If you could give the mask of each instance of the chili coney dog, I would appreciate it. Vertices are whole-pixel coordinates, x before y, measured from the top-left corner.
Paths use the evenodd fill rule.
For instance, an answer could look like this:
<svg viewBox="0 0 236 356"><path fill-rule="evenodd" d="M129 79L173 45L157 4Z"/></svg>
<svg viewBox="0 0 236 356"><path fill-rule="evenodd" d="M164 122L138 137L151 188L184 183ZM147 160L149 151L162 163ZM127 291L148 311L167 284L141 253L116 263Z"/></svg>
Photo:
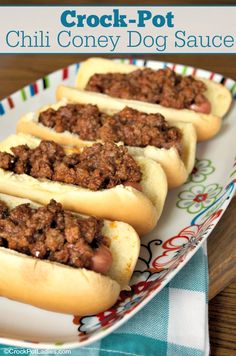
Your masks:
<svg viewBox="0 0 236 356"><path fill-rule="evenodd" d="M174 123L174 126L168 125L161 114L146 114L125 106L122 102L108 97L106 101L98 94L60 86L57 91L57 98L70 97L70 102L62 100L56 104L35 113L31 112L21 118L17 124L17 132L22 132L36 136L42 139L53 140L59 144L68 145L72 145L80 147L92 145L95 142L106 141L121 142L125 144L132 155L137 155L144 156L151 158L160 163L166 174L169 187L172 188L183 184L187 179L193 168L195 160L196 142L196 133L192 124L188 123Z"/></svg>
<svg viewBox="0 0 236 356"><path fill-rule="evenodd" d="M52 141L42 141L29 135L20 134L10 136L0 143L0 192L30 199L42 204L47 204L52 198L61 203L65 209L112 220L124 221L133 226L140 235L146 234L154 228L161 214L167 192L167 183L165 174L158 162L142 157L132 157L124 146L120 146L110 143L104 145L98 144L80 149L67 148L65 152L63 147Z"/></svg>
<svg viewBox="0 0 236 356"><path fill-rule="evenodd" d="M58 312L80 315L94 314L105 310L113 305L118 298L120 290L127 287L138 258L140 246L139 237L133 228L127 224L120 222L110 222L95 218L82 217L63 210L62 205L52 200L45 208L27 200L0 194L0 295L12 299L46 309Z"/></svg>
<svg viewBox="0 0 236 356"><path fill-rule="evenodd" d="M206 140L214 136L219 130L221 126L221 118L228 112L232 99L232 97L229 90L222 85L211 80L203 78L183 77L177 74L168 68L164 69L156 70L134 66L134 65L118 63L111 60L100 58L91 58L80 64L76 82L76 88L96 92L119 98L127 105L142 111L148 110L163 114L167 120L189 122L193 123L197 130L198 140Z"/></svg>

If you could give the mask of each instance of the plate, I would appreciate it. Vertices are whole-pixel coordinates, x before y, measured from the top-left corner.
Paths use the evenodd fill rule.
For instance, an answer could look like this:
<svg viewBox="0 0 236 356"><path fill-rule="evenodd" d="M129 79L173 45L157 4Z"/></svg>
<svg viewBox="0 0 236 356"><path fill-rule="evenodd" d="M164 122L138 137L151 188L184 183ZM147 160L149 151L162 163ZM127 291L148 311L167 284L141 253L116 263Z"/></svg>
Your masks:
<svg viewBox="0 0 236 356"><path fill-rule="evenodd" d="M196 163L192 174L183 186L169 192L163 214L156 229L142 239L141 253L131 283L131 291L121 293L117 304L106 312L87 317L72 316L49 312L27 305L9 300L4 298L0 298L0 343L24 347L43 348L72 348L86 345L106 336L124 323L133 316L157 294L183 267L191 258L206 239L222 216L234 194L236 181L236 159L235 148L236 126L236 107L234 103L229 113L223 122L223 126L219 135L210 141L198 145ZM27 112L35 110L44 105L55 102L55 91L58 84L73 85L79 64L75 64L51 74L22 89L0 102L0 139L4 139L8 135L15 132L16 123L19 117ZM236 82L221 75L186 66L154 61L133 60L130 62L142 66L144 65L156 69L168 66L181 74L191 74L212 79L221 83L231 90L236 100Z"/></svg>

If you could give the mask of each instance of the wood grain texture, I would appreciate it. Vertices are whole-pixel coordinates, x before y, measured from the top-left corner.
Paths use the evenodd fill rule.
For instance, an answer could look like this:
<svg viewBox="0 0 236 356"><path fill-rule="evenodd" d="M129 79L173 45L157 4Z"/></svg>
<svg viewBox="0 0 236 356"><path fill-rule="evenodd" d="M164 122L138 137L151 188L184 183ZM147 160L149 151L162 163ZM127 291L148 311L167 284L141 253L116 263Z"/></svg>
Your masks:
<svg viewBox="0 0 236 356"><path fill-rule="evenodd" d="M0 57L0 76L1 80L0 93L0 98L4 97L50 72L76 62L83 60L89 56L82 55L5 55ZM236 275L235 268L235 246L235 239L233 238L236 234L236 198L210 237L208 246L209 258L209 268L210 280L209 299L213 298L216 294L229 284ZM157 55L146 55L146 59L151 59L179 62L190 65L202 67L208 70L213 70L236 79L236 55L225 55L224 58L220 55L209 56L183 55L176 56L172 55L159 56Z"/></svg>
<svg viewBox="0 0 236 356"><path fill-rule="evenodd" d="M232 280L236 278L236 263L235 259L236 247L236 198L234 198L222 219L208 239L209 273L210 284L209 291L209 299L211 299L209 313L210 330L212 355L227 356L236 355L236 337L235 333L236 323L235 307L236 293L236 288L235 284L228 288L216 297L212 299L216 294L223 290ZM87 56L77 55L5 55L0 57L0 98L4 97L50 72L68 65L85 59ZM147 55L146 59L153 59L186 64L203 68L221 73L226 76L236 79L236 55L231 55L222 57L221 55L198 55L161 55Z"/></svg>
<svg viewBox="0 0 236 356"><path fill-rule="evenodd" d="M209 318L211 345L211 355L216 356L231 356L236 355L236 282L232 284L217 296L215 295L223 290L236 276L236 199L235 197L220 222L208 239L209 271L210 284L209 293ZM4 55L0 56L0 99L28 84L55 70L85 59L87 55L78 55ZM180 63L194 66L223 74L225 76L236 79L236 55L155 55L139 56L149 59ZM56 5L59 4L65 5L65 0L40 0L36 1L28 0L23 0L24 4ZM226 2L219 0L208 1L200 0L198 2L190 0L181 2L189 5L194 4L235 4L235 0L230 0ZM0 4L5 5L12 4L19 4L19 0L0 0ZM158 5L169 5L176 4L175 0L171 1L159 0ZM128 3L122 0L118 1L114 0L111 5L124 5ZM68 3L77 5L85 3L78 0L70 0ZM156 1L149 0L147 5L157 5ZM88 4L100 4L95 0L85 2ZM142 5L146 2L136 0L135 5ZM111 2L104 0L100 3L110 5Z"/></svg>
<svg viewBox="0 0 236 356"><path fill-rule="evenodd" d="M211 356L232 356L236 355L236 280L222 292L213 299L209 304L209 328L211 344Z"/></svg>
<svg viewBox="0 0 236 356"><path fill-rule="evenodd" d="M210 300L220 292L236 278L236 198L234 197L225 213L223 217L217 225L213 232L208 239L208 249L209 275L210 288L209 289L209 298ZM236 300L236 294L235 297Z"/></svg>
<svg viewBox="0 0 236 356"><path fill-rule="evenodd" d="M68 66L70 64L79 62L86 59L89 56L83 55L60 55L57 54L53 55L2 55L0 58L0 79L1 83L0 92L0 98L10 94L15 91L28 84L55 70ZM230 77L236 80L236 55L210 55L163 55L153 54L155 55L138 56L141 58L180 63L220 73L227 77ZM115 57L111 55L106 57L111 58ZM123 56L114 56L118 58Z"/></svg>

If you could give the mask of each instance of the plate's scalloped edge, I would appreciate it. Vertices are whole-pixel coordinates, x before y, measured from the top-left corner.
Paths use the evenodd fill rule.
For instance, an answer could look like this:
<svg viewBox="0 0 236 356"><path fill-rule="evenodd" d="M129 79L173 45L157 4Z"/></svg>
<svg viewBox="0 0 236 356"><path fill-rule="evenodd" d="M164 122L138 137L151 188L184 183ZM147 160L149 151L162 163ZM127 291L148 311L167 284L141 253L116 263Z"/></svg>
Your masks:
<svg viewBox="0 0 236 356"><path fill-rule="evenodd" d="M15 108L15 100L18 99L25 101L32 97L39 94L50 87L50 78L53 76L60 78L60 81L64 81L70 76L75 75L79 67L80 63L76 63L64 68L53 72L24 87L0 101L0 116L4 115L11 110ZM142 59L130 58L132 59L119 59L119 61L126 63L134 64L140 66L146 66L148 65L153 66L157 69L162 68L169 67L174 70L178 73L184 75L198 75L202 77L210 79L222 84L228 88L231 92L234 99L236 100L236 81L232 79L224 77L223 75L194 67L185 65L168 62L164 62L151 60L147 61Z"/></svg>
<svg viewBox="0 0 236 356"><path fill-rule="evenodd" d="M148 303L156 294L162 290L169 281L167 277L157 289L152 291L135 309L135 311L125 315L113 325L106 329L103 329L99 332L95 333L87 339L75 342L67 342L63 343L59 342L43 342L45 343L22 340L15 340L4 337L0 337L0 343L7 346L11 345L18 347L28 347L40 349L51 349L58 348L69 349L87 345L100 339L106 336L126 322L128 320ZM17 107L17 103L19 100L24 102L50 88L50 82L53 78L56 83L60 83L69 78L73 78L78 70L80 64L78 63L56 71L28 85L5 98L0 103L0 116L3 116ZM226 86L231 92L236 101L236 81L216 73L184 65L165 62L153 61L147 61L135 58L118 60L127 63L135 64L139 66L144 66L149 65L157 68L155 69L169 67L179 73L185 75L197 75L214 80ZM209 234L213 229L210 229L209 231L196 247L187 254L184 259L171 273L171 279L179 272L203 244ZM222 216L233 196L235 191L235 179L233 179L234 185L233 189L230 194L230 198L226 201L222 208ZM213 227L214 228L216 226L216 222Z"/></svg>
<svg viewBox="0 0 236 356"><path fill-rule="evenodd" d="M152 291L135 309L134 313L125 314L123 318L118 321L107 329L102 331L102 336L100 332L90 337L80 341L76 342L70 342L62 343L58 342L52 343L45 343L29 341L17 340L12 340L8 338L4 338L0 337L0 342L4 345L9 346L9 341L11 344L11 346L22 347L28 347L36 349L54 349L59 347L63 349L71 349L85 346L92 343L97 341L105 337L115 330L120 327L147 304L151 300L171 281L166 278L157 289ZM185 258L175 269L172 273L172 279L187 263L198 250L206 240L209 235L213 230L223 215L226 209L230 202L233 197L236 190L236 179L233 179L228 186L233 184L233 188L230 193L230 198L225 201L220 218L215 223L212 229L210 229L203 239L199 243L194 249L189 252Z"/></svg>
<svg viewBox="0 0 236 356"><path fill-rule="evenodd" d="M73 64L69 66L62 69L57 70L47 75L24 87L5 98L0 101L0 116L4 115L15 108L17 104L15 103L19 100L25 102L31 98L41 93L45 90L49 89L51 85L50 81L54 78L58 83L58 84L66 80L70 77L75 76L76 73L79 67L79 63L77 64Z"/></svg>

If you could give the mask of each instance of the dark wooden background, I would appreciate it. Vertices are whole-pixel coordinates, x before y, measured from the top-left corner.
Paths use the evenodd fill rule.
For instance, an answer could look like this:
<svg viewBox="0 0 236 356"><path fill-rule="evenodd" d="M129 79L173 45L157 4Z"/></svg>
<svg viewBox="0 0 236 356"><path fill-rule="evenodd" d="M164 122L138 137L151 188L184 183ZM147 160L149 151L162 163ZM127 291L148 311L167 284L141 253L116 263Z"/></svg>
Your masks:
<svg viewBox="0 0 236 356"><path fill-rule="evenodd" d="M208 239L209 269L210 286L209 289L209 319L211 343L211 355L231 356L236 355L236 237L236 198L234 198L222 219ZM43 76L55 70L85 59L86 55L75 55L4 55L0 56L0 99ZM220 73L227 77L236 78L236 55L159 55L155 54L153 55L139 56L148 59L152 59L185 64L202 68ZM33 1L23 0L22 4L61 4L66 5L65 1L60 0L54 1L45 0L37 1ZM235 0L225 2L216 0L214 1L198 1L197 4L236 4ZM15 4L19 5L19 1L8 1L0 0L0 5ZM114 1L112 5L119 4L130 5L134 2ZM171 1L158 1L158 5L165 4L174 4L177 2ZM84 2L74 0L70 0L66 4L84 4ZM194 1L181 1L181 4L194 4ZM97 1L87 1L86 4L99 4ZM139 4L144 5L145 1L135 1L135 5ZM147 1L151 5L157 5L157 1ZM110 2L102 0L100 4L111 4Z"/></svg>

